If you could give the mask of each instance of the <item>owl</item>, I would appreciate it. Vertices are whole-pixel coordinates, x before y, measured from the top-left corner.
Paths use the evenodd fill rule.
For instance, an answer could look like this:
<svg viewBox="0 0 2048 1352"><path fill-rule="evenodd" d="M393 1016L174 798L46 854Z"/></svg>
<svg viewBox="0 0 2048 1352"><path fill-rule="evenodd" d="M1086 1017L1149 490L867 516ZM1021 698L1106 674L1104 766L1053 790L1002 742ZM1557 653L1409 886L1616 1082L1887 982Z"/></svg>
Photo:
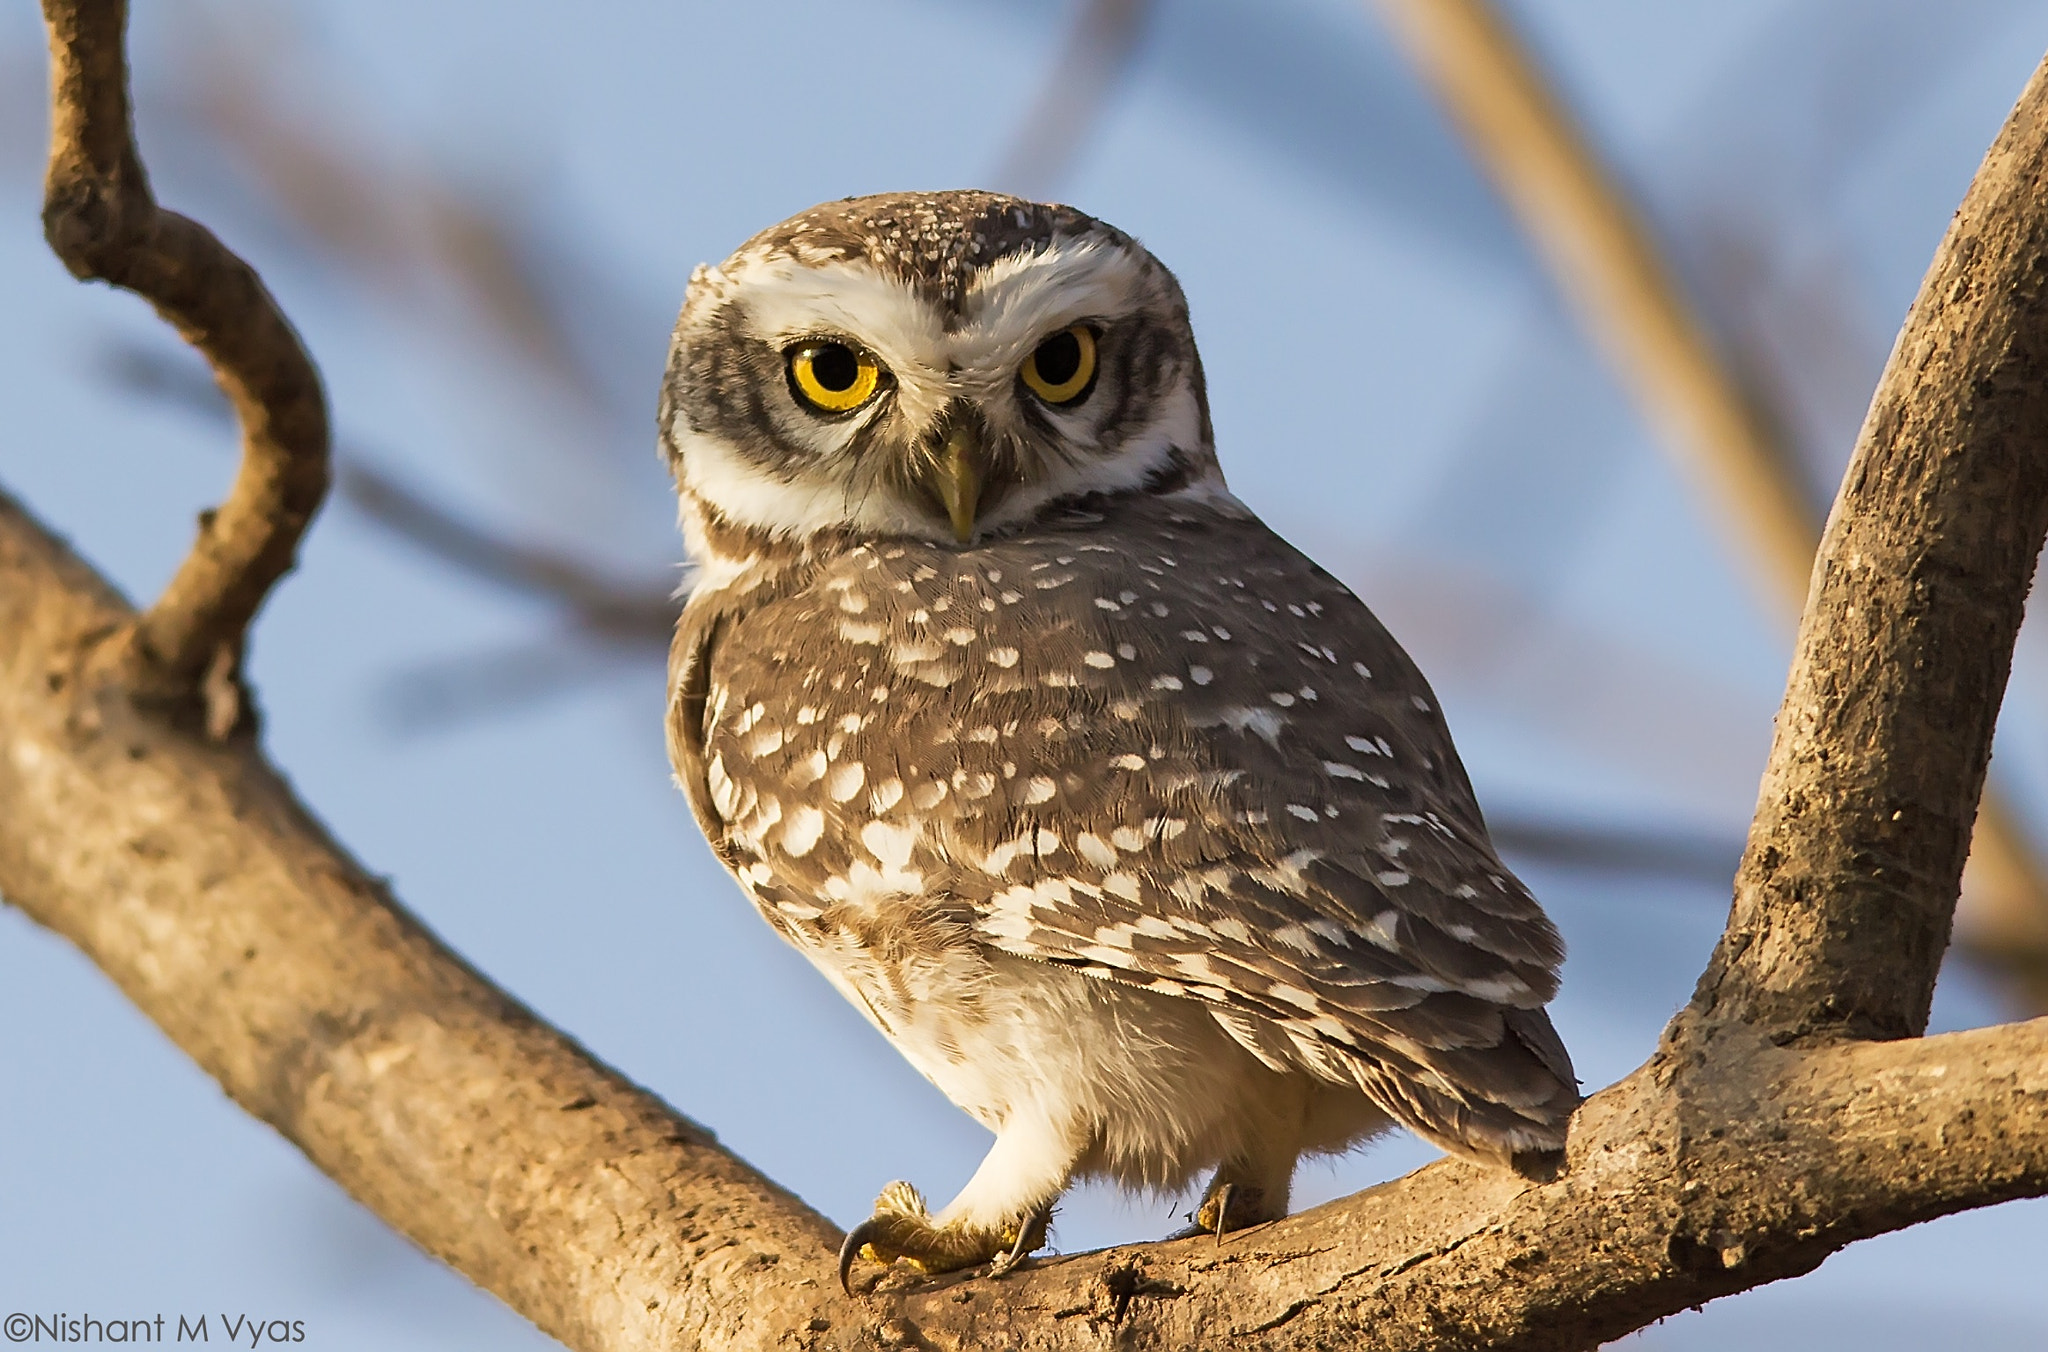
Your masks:
<svg viewBox="0 0 2048 1352"><path fill-rule="evenodd" d="M1529 1172L1555 1168L1580 1091L1546 1011L1563 955L1557 930L1497 856L1429 685L1364 604L1233 497L1220 470L1187 306L1175 278L1135 239L1076 210L981 191L848 198L793 216L692 277L665 374L658 419L696 577L672 647L667 729L675 773L712 848L756 909L946 1095L994 1133L993 1147L955 1199L933 1214L910 1184L892 1183L841 1252L841 1282L858 1256L935 1271L1010 1263L1042 1244L1052 1205L1077 1178L1171 1192L1207 1179L1194 1221L1218 1233L1284 1216L1298 1158L1348 1149L1397 1123L1456 1155Z"/></svg>

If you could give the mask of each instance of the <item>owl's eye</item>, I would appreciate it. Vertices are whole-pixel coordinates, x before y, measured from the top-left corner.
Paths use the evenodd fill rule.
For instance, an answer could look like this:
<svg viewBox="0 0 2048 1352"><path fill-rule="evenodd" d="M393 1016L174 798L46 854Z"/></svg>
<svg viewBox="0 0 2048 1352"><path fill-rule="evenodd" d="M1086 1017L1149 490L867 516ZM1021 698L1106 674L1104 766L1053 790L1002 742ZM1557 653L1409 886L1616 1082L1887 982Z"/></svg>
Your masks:
<svg viewBox="0 0 2048 1352"><path fill-rule="evenodd" d="M1043 341L1026 360L1020 374L1025 385L1042 400L1051 405L1067 405L1077 402L1090 391L1096 372L1095 336L1086 325L1074 325Z"/></svg>
<svg viewBox="0 0 2048 1352"><path fill-rule="evenodd" d="M881 381L881 368L873 356L864 350L836 341L811 341L790 349L787 355L789 380L799 399L819 411L836 414L850 412L864 405L875 393Z"/></svg>

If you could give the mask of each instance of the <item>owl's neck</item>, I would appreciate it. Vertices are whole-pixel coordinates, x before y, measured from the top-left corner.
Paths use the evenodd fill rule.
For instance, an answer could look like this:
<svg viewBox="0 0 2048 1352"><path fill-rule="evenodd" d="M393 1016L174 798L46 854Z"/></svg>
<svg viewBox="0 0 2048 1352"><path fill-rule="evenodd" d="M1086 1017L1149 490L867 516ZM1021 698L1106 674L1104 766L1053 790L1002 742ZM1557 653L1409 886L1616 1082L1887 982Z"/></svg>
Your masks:
<svg viewBox="0 0 2048 1352"><path fill-rule="evenodd" d="M693 595L739 586L751 589L783 575L789 570L833 557L871 538L844 527L828 527L800 536L781 534L734 520L686 485L679 495L681 529L694 570ZM1227 515L1244 512L1228 490L1213 458L1195 458L1172 453L1139 486L1106 491L1082 491L1046 502L1033 517L1001 532L1001 539L1027 535L1044 520L1061 518L1073 511L1106 508L1120 501L1153 500L1191 505L1198 503L1224 505Z"/></svg>

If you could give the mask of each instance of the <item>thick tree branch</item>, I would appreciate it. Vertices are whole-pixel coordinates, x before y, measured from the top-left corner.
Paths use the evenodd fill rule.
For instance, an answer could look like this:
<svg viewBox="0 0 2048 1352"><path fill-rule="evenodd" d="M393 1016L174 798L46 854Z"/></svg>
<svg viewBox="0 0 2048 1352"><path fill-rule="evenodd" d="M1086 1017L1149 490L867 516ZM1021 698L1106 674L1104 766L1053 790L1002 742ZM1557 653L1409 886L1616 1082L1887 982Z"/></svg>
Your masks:
<svg viewBox="0 0 2048 1352"><path fill-rule="evenodd" d="M1113 1332L1123 1347L1321 1347L1367 1336L1379 1347L1575 1347L1750 1284L1803 1271L1847 1241L1969 1206L2048 1191L2048 1022L1881 1045L1785 1050L1744 1029L1682 1020L1652 1065L1594 1100L1575 1127L1570 1173L1547 1187L1448 1160L1395 1183L1214 1247L1206 1241L1107 1251L1038 1266L999 1281L905 1282L856 1304L836 1292L832 1227L531 1015L441 947L319 829L245 738L217 745L149 714L82 658L130 613L98 579L10 503L0 506L0 892L74 941L244 1106L273 1125L376 1212L574 1347L1085 1347Z"/></svg>
<svg viewBox="0 0 2048 1352"><path fill-rule="evenodd" d="M1711 1031L1683 1016L1648 1066L1590 1101L1575 1122L1566 1178L1544 1186L1450 1159L1396 1181L1214 1246L1204 1239L1080 1256L999 1283L955 1282L905 1302L907 1319L933 1346L1050 1349L1112 1344L1119 1348L1373 1348L1377 1352L1439 1352L1447 1348L1582 1349L1716 1297L1808 1271L1848 1242L1993 1200L2040 1194L2048 1179L2048 1020L1908 1042L1799 1051L1780 1049L1740 1027Z"/></svg>
<svg viewBox="0 0 2048 1352"><path fill-rule="evenodd" d="M1925 279L1883 375L1825 533L1726 934L1699 989L1705 1008L1790 1038L1814 1034L1904 1038L1924 1030L2029 586L2048 522L2048 210L2048 65L2034 75L1979 171Z"/></svg>
<svg viewBox="0 0 2048 1352"><path fill-rule="evenodd" d="M1213 1249L1203 1242L1085 1255L996 1282L956 1282L851 1307L832 1283L833 1228L532 1016L438 945L322 833L245 741L220 747L146 715L80 665L96 637L127 620L125 606L11 503L0 507L0 891L79 945L250 1111L271 1123L379 1214L576 1348L889 1344L911 1326L937 1345L1063 1348L1116 1323L1127 1346L1178 1346L1321 1346L1371 1329L1376 1347L1481 1346L1570 1347L1813 1263L1847 1241L1960 1208L2048 1190L2048 1022L1878 1046L1782 1051L1739 1028L1705 1033L1683 1022L1652 1066L1593 1100L1574 1135L1571 1173L1546 1188L1453 1161Z"/></svg>
<svg viewBox="0 0 2048 1352"><path fill-rule="evenodd" d="M243 428L242 458L235 482L221 508L202 516L199 538L160 598L136 624L132 654L166 694L183 694L212 674L208 719L221 736L240 718L240 701L231 696L245 632L270 588L293 564L297 545L328 485L328 418L320 380L302 344L254 271L199 224L156 205L132 136L124 50L125 0L44 0L52 57L52 137L43 216L48 243L75 276L108 282L141 295L209 361Z"/></svg>

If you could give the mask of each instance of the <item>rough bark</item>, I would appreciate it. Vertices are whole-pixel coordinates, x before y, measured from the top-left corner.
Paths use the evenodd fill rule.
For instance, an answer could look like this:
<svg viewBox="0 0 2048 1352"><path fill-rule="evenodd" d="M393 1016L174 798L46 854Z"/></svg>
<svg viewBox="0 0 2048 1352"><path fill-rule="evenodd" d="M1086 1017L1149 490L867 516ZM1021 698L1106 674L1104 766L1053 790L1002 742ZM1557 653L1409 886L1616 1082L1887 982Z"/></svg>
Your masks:
<svg viewBox="0 0 2048 1352"><path fill-rule="evenodd" d="M1825 532L1727 929L1697 995L1707 1012L1765 1027L1776 1037L1911 1037L1924 1029L1989 760L1991 740L2048 512L2048 99L2038 70L1985 159L1932 265L1890 357Z"/></svg>
<svg viewBox="0 0 2048 1352"><path fill-rule="evenodd" d="M0 894L79 946L235 1097L386 1219L575 1348L1200 1348L1577 1349L1726 1293L1806 1271L1847 1243L1938 1215L2048 1191L2048 1020L1920 1039L2028 575L2044 529L2044 481L2025 443L2048 427L2032 355L2039 345L2047 88L2038 72L1964 206L1895 353L1827 538L1728 935L1697 995L1648 1064L1580 1110L1562 1178L1544 1185L1454 1161L1230 1240L1137 1246L1032 1265L1003 1278L887 1279L857 1299L836 1290L832 1226L530 1013L439 944L327 835L265 760L250 728L197 727L126 655L148 623L12 501L0 496ZM94 99L123 74L116 53L59 70L59 98ZM275 580L260 550L214 591L232 597ZM260 286L235 290L224 324L265 324ZM119 39L118 4L91 4L86 30ZM240 643L228 605L207 625L216 642Z"/></svg>

